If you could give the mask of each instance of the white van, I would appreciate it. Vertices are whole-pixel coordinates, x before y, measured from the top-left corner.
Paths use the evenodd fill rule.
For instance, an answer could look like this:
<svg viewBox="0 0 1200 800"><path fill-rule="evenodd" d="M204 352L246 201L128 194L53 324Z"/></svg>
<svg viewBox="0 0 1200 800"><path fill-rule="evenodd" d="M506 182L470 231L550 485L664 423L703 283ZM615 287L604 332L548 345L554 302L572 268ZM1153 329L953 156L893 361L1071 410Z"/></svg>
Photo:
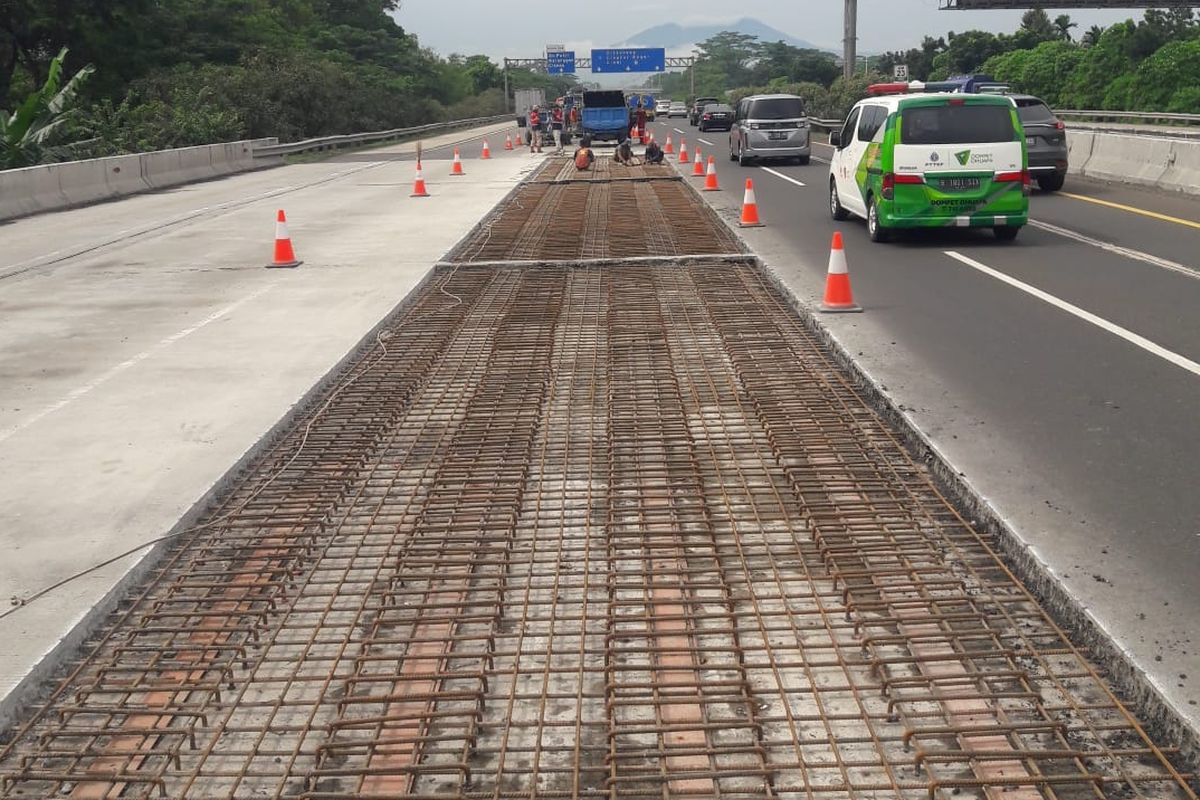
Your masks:
<svg viewBox="0 0 1200 800"><path fill-rule="evenodd" d="M1030 184L1026 139L1013 101L1005 96L932 93L872 96L855 105L840 130L832 133L829 142L835 149L829 173L829 205L834 220L843 220L852 214L866 219L871 240L885 241L893 229L990 226L1001 240L1012 240L1028 221Z"/></svg>

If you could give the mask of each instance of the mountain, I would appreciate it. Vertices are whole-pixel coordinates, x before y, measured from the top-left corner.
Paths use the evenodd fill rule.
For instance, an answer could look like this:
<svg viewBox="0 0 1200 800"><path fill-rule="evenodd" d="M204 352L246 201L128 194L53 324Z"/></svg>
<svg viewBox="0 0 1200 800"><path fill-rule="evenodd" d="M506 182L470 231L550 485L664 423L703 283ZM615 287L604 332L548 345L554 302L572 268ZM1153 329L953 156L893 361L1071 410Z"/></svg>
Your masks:
<svg viewBox="0 0 1200 800"><path fill-rule="evenodd" d="M621 46L662 47L669 51L691 46L723 31L732 31L757 37L762 42L782 41L796 47L808 49L826 49L776 29L754 18L743 18L727 24L682 26L675 23L664 24L647 29L632 36L620 44Z"/></svg>

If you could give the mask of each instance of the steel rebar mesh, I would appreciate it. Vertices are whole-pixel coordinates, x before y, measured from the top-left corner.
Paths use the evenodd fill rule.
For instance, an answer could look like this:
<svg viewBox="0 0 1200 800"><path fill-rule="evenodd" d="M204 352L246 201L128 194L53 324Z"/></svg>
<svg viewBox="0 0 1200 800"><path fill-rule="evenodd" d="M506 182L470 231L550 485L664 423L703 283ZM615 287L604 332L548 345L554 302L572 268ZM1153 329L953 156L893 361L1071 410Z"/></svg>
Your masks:
<svg viewBox="0 0 1200 800"><path fill-rule="evenodd" d="M341 798L920 798L1195 798L1195 793L1081 654L936 487L757 267L742 263L687 267L657 263L614 267L445 268L246 474L243 482L210 516L221 522L182 541L99 634L46 702L0 753L0 797ZM595 186L563 191L595 204ZM563 186L538 186L543 200Z"/></svg>

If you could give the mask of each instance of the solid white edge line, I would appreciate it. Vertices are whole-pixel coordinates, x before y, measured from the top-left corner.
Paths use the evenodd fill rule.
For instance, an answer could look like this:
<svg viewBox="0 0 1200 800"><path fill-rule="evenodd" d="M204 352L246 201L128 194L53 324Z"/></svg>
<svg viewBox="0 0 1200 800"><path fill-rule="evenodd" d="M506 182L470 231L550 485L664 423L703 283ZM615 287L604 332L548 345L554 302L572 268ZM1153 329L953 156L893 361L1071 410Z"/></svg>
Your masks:
<svg viewBox="0 0 1200 800"><path fill-rule="evenodd" d="M1131 331L1046 292L974 260L955 251L943 251L946 255L980 272L1003 282L1100 328L1168 362L1184 369L1200 377L1200 364L1165 348Z"/></svg>
<svg viewBox="0 0 1200 800"><path fill-rule="evenodd" d="M806 184L785 174L768 167L760 167L761 170L801 187L806 187Z"/></svg>
<svg viewBox="0 0 1200 800"><path fill-rule="evenodd" d="M1080 233L1048 223L1036 220L1029 220L1030 226L1122 256L1185 275L1185 276L1200 280L1200 271L1170 260L1112 243L1094 239Z"/></svg>
<svg viewBox="0 0 1200 800"><path fill-rule="evenodd" d="M716 146L713 142L697 137L697 141L701 143L711 147Z"/></svg>

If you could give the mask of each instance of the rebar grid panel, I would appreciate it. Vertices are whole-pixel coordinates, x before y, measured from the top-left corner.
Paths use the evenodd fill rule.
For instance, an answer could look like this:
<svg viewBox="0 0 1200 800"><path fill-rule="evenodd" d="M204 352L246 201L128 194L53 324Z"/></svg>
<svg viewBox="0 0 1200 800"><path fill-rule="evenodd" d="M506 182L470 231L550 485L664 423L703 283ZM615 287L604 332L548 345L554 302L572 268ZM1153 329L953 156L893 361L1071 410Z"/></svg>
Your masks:
<svg viewBox="0 0 1200 800"><path fill-rule="evenodd" d="M979 535L958 515L769 282L753 265L644 265L602 268L446 268L348 370L211 515L220 523L183 542L92 643L86 656L0 754L0 797L343 798L925 798L1197 798L1190 786Z"/></svg>
<svg viewBox="0 0 1200 800"><path fill-rule="evenodd" d="M568 261L581 258L611 258L736 253L742 250L732 235L707 206L697 201L690 188L677 180L601 180L567 183L532 182L520 187L481 228L456 249L451 261L472 262L502 260ZM551 175L556 169L548 163L538 175ZM618 167L625 170L647 169Z"/></svg>

